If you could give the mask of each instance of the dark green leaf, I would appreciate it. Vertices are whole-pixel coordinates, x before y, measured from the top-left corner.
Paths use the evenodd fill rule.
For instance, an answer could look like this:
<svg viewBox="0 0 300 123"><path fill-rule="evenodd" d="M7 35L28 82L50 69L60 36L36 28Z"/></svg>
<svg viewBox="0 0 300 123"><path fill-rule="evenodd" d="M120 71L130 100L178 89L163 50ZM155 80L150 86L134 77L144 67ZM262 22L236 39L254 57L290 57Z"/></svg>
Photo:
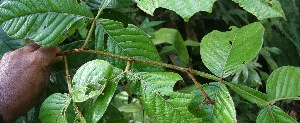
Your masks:
<svg viewBox="0 0 300 123"><path fill-rule="evenodd" d="M0 60L2 57L6 52L14 50L21 47L21 45L20 41L16 40L15 40L11 38L4 32L2 28L0 28Z"/></svg>
<svg viewBox="0 0 300 123"><path fill-rule="evenodd" d="M62 42L63 42L66 37L63 35L68 35L67 31L74 32L75 29L80 27L87 19L93 18L92 14L86 5L83 3L78 4L76 0L64 0L64 2L57 0L6 0L0 7L0 23L3 28L7 34L13 38L18 39L26 39L26 38L34 40L37 44L49 46L57 45Z"/></svg>
<svg viewBox="0 0 300 123"><path fill-rule="evenodd" d="M124 28L122 23L110 20L104 19L100 19L96 25L96 29L95 33L96 37L96 49L102 51L108 51L108 52L124 56L128 56L136 58L151 60L160 62L160 58L154 45L147 35L142 31L140 29L133 25L129 24L127 28ZM162 71L163 69L162 67L154 66L149 64L137 63L135 62L131 64L131 69L141 71ZM113 65L120 68L124 69L126 65L126 61L115 58L101 56L100 59L104 59L108 61Z"/></svg>

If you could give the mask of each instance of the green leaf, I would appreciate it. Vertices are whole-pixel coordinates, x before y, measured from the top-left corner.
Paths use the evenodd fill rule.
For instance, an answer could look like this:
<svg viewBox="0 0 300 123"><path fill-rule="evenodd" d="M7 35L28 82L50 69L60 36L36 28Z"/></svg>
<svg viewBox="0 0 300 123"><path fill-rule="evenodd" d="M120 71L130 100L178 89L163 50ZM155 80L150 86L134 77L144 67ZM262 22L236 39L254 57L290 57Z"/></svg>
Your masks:
<svg viewBox="0 0 300 123"><path fill-rule="evenodd" d="M58 0L6 0L0 7L0 23L6 33L10 36L15 39L26 39L26 38L34 40L37 44L48 46L58 45L59 43L63 42L66 37L65 35L69 35L67 31L74 32L74 30L78 28L87 20L94 17L88 7L83 2L78 4L76 0L64 0L63 2Z"/></svg>
<svg viewBox="0 0 300 123"><path fill-rule="evenodd" d="M268 100L267 95L261 92L248 87L240 84L226 82L225 84L231 88L231 89L237 93L242 97L251 102L256 104L261 107L264 106L266 106L268 104Z"/></svg>
<svg viewBox="0 0 300 123"><path fill-rule="evenodd" d="M122 23L106 19L100 19L96 25L96 29L95 33L96 37L96 49L102 51L107 51L116 54L124 56L128 56L136 58L151 60L160 62L160 58L157 52L156 48L148 36L141 30L137 27L131 24L129 24L127 28L124 28ZM161 71L164 69L161 67L159 67L147 64L139 63L135 63L137 62L131 64L131 69L134 69L140 71ZM126 67L126 61L115 58L107 57L100 56L100 59L104 59L108 61L114 66L123 69Z"/></svg>
<svg viewBox="0 0 300 123"><path fill-rule="evenodd" d="M251 13L256 16L259 20L267 19L268 18L281 17L285 18L285 16L280 4L281 3L277 0L242 0L232 0L237 3L247 11Z"/></svg>
<svg viewBox="0 0 300 123"><path fill-rule="evenodd" d="M146 73L142 75L141 80L142 103L145 111L151 118L155 118L158 122L166 122L170 123L185 122L189 123L192 122L199 122L199 119L195 117L188 111L188 107L187 107L191 100L194 96L190 94L186 94L175 92L173 92L173 87L177 81L182 80L182 79L178 74L172 73L166 73L158 72L156 73Z"/></svg>
<svg viewBox="0 0 300 123"><path fill-rule="evenodd" d="M126 120L124 116L118 109L111 105L109 105L106 111L105 112L105 113L101 119L98 123L129 123L127 122L126 121Z"/></svg>
<svg viewBox="0 0 300 123"><path fill-rule="evenodd" d="M191 40L187 40L183 43L187 46L195 46L196 47L200 46L200 43L196 41Z"/></svg>
<svg viewBox="0 0 300 123"><path fill-rule="evenodd" d="M104 7L107 8L119 8L129 5L133 4L133 1L131 0L109 0L108 4ZM84 0L82 1L86 1L87 5L88 5L93 9L94 9L98 10L101 5L102 7L102 3L107 0Z"/></svg>
<svg viewBox="0 0 300 123"><path fill-rule="evenodd" d="M256 22L241 28L232 27L232 31L224 32L214 31L206 35L202 40L200 47L200 52L202 60L205 65L211 72L220 77L224 78L232 74L237 70L241 68L243 64L244 64L250 61L258 54L263 42L264 27L259 23Z"/></svg>
<svg viewBox="0 0 300 123"><path fill-rule="evenodd" d="M257 120L256 118L256 123L297 123L297 121L291 117L279 108L276 106L267 106L261 110L259 114Z"/></svg>
<svg viewBox="0 0 300 123"><path fill-rule="evenodd" d="M154 33L155 37L152 40L156 46L158 44L165 43L172 44L174 47L175 51L178 55L178 56L186 67L189 63L189 55L186 46L185 46L183 38L182 38L180 33L175 29L166 28L162 28L160 29Z"/></svg>
<svg viewBox="0 0 300 123"><path fill-rule="evenodd" d="M100 60L94 60L89 62L88 62L78 69L78 70L74 76L72 81L73 87L72 85L73 94L73 98L74 102L82 102L87 100L91 98L99 96L108 83L106 82L109 82L109 79L113 71L113 68L108 62Z"/></svg>
<svg viewBox="0 0 300 123"><path fill-rule="evenodd" d="M21 44L19 40L15 40L11 38L4 32L2 28L0 28L0 60L4 54L9 51L11 51L17 49L21 47Z"/></svg>
<svg viewBox="0 0 300 123"><path fill-rule="evenodd" d="M285 99L300 99L300 76L300 69L299 67L285 66L286 67L281 67L276 70L272 72L267 82L266 88L268 97L270 101L275 101Z"/></svg>
<svg viewBox="0 0 300 123"><path fill-rule="evenodd" d="M66 112L69 105L71 101L71 99L68 94L64 94L56 93L47 98L43 103L40 109L39 116L41 122L46 123L67 123L67 116Z"/></svg>
<svg viewBox="0 0 300 123"><path fill-rule="evenodd" d="M202 118L202 122L209 123L236 123L236 113L234 105L232 98L229 93L229 92L224 84L221 84L217 82L213 82L208 85L203 85L203 88L211 99L215 100L215 104L203 104L200 110L197 110L198 106L203 102L204 97L200 91L198 90L194 91L195 96L194 98L189 105L189 111L195 115L196 116Z"/></svg>
<svg viewBox="0 0 300 123"><path fill-rule="evenodd" d="M84 110L84 114L83 114L87 122L88 123L95 123L99 121L102 117L106 110L114 94L117 87L119 81L123 78L123 74L120 73L122 72L120 69L116 68L114 68L112 74L108 79L109 80L106 85L106 86L101 95L99 95L96 99L92 99L87 102L85 107ZM104 65L100 66L103 67L103 66Z"/></svg>
<svg viewBox="0 0 300 123"><path fill-rule="evenodd" d="M208 0L210 1L204 0L176 0L170 1L172 0L167 1L163 0L133 0L137 3L138 7L147 13L151 15L153 15L155 9L160 7L172 10L179 14L185 21L188 21L190 17L194 15L197 12L202 11L211 12L212 10L213 3L218 0Z"/></svg>

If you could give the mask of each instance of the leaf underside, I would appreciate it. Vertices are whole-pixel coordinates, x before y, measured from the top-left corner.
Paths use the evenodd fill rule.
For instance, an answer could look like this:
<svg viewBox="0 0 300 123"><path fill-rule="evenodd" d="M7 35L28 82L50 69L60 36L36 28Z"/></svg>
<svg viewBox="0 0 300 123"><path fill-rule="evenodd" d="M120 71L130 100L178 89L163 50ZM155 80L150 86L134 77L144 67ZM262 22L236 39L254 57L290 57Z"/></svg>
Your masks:
<svg viewBox="0 0 300 123"><path fill-rule="evenodd" d="M232 31L224 32L214 31L206 35L202 40L200 46L200 51L201 57L205 66L213 73L219 77L224 78L234 73L246 63L253 59L259 52L261 48L263 41L264 27L260 23L256 22L248 25L241 28L232 27Z"/></svg>
<svg viewBox="0 0 300 123"><path fill-rule="evenodd" d="M134 0L137 4L139 8L140 8L147 13L151 15L153 15L153 13L155 9L160 7L175 11L178 14L186 21L188 21L190 17L194 15L197 12L202 11L211 12L212 10L213 3L218 0L175 0L170 0L166 2L165 0Z"/></svg>
<svg viewBox="0 0 300 123"><path fill-rule="evenodd" d="M101 51L105 51L116 54L124 56L128 56L147 60L151 60L160 62L161 61L156 49L156 48L148 36L141 30L137 27L131 24L129 24L127 28L124 28L122 23L116 21L105 19L100 19L96 25L96 29L95 33L96 37L95 36L96 42L96 49ZM139 63L135 62L131 64L131 69L139 71L163 71L162 67L155 66L147 64ZM126 63L124 60L116 59L118 58L106 57L100 56L100 59L104 59L108 61L114 66L123 69L126 67Z"/></svg>
<svg viewBox="0 0 300 123"><path fill-rule="evenodd" d="M251 13L256 16L259 20L267 19L268 18L281 17L285 18L284 11L282 10L280 2L277 0L271 0L273 1L265 0L232 0L237 3L247 11Z"/></svg>
<svg viewBox="0 0 300 123"><path fill-rule="evenodd" d="M64 41L69 30L73 30L81 26L86 19L93 18L92 14L85 3L78 4L76 0L65 0L63 3L59 0L9 0L0 5L0 23L4 31L10 36L15 39L30 39L41 45L48 46L53 46L58 44Z"/></svg>

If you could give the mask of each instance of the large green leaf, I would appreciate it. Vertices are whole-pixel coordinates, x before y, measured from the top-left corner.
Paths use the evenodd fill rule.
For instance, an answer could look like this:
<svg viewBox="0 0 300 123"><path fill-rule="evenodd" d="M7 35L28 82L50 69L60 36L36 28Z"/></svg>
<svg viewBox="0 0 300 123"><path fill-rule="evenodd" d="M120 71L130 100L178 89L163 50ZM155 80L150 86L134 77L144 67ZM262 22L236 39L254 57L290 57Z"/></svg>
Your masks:
<svg viewBox="0 0 300 123"><path fill-rule="evenodd" d="M21 47L21 45L20 41L16 40L15 40L11 38L4 32L2 28L0 28L0 60L2 57L6 52L14 50Z"/></svg>
<svg viewBox="0 0 300 123"><path fill-rule="evenodd" d="M153 15L155 9L160 7L169 9L174 11L184 18L185 21L188 21L190 17L194 15L196 12L203 11L211 12L212 10L213 3L218 0L167 0L169 1L161 0L134 0L137 4L139 8L140 8L147 13L151 15Z"/></svg>
<svg viewBox="0 0 300 123"><path fill-rule="evenodd" d="M63 2L59 0L6 0L0 7L0 23L3 28L7 34L13 38L18 39L24 39L26 38L34 40L37 43L41 45L51 46L56 45L64 41L66 37L68 30L72 30L69 32L72 32L83 24L86 19L94 18L91 12L85 3L78 4L76 0L64 0Z"/></svg>
<svg viewBox="0 0 300 123"><path fill-rule="evenodd" d="M82 102L87 100L91 98L99 96L106 87L109 81L109 79L113 71L113 68L108 62L100 60L94 60L85 64L81 67L78 70L74 76L72 81L73 87L72 85L73 95L73 100L76 102Z"/></svg>
<svg viewBox="0 0 300 123"><path fill-rule="evenodd" d="M143 107L146 112L151 118L155 118L158 122L175 123L179 122L183 123L184 122L188 123L195 122L199 122L199 119L194 116L188 111L188 107L187 107L191 100L194 96L190 94L186 94L175 92L173 92L173 87L177 81L181 80L182 79L178 74L172 73L165 73L159 72L157 73L146 73L142 75L140 75L141 77L141 87L142 101Z"/></svg>
<svg viewBox="0 0 300 123"><path fill-rule="evenodd" d="M217 82L213 82L208 85L203 85L204 90L206 91L209 97L213 100L215 100L215 104L203 104L199 110L197 109L199 105L203 102L204 97L200 91L198 90L194 91L195 97L191 102L189 106L189 111L195 115L196 116L202 118L202 122L209 123L236 123L236 113L233 101L225 85Z"/></svg>
<svg viewBox="0 0 300 123"><path fill-rule="evenodd" d="M273 72L271 74L267 82L266 88L267 90L267 94L270 101L286 99L300 99L300 76L300 68L298 67L284 66L286 67L281 67L276 70Z"/></svg>
<svg viewBox="0 0 300 123"><path fill-rule="evenodd" d="M107 82L106 86L101 95L99 95L96 99L92 99L87 102L83 112L85 113L83 114L85 118L88 123L95 123L99 121L102 117L106 111L107 108L110 103L111 100L114 95L115 91L117 87L118 83L123 76L124 75L120 73L123 72L119 69L114 67L112 75L107 79L111 80Z"/></svg>
<svg viewBox="0 0 300 123"><path fill-rule="evenodd" d="M226 82L225 84L231 88L231 89L237 93L242 97L253 103L255 103L259 106L266 106L268 103L268 99L266 94L261 92L248 87L240 84Z"/></svg>
<svg viewBox="0 0 300 123"><path fill-rule="evenodd" d="M56 93L47 98L43 103L40 109L39 116L41 122L46 123L67 123L67 116L66 112L69 105L71 101L71 96L70 98L68 94L64 94Z"/></svg>
<svg viewBox="0 0 300 123"><path fill-rule="evenodd" d="M185 46L183 38L182 39L181 35L178 30L174 29L167 28L163 28L161 29L160 29L153 34L155 35L154 38L151 40L153 41L155 45L163 43L166 43L171 44L178 56L183 63L184 66L187 66L189 63L189 55L186 46Z"/></svg>
<svg viewBox="0 0 300 123"><path fill-rule="evenodd" d="M256 123L297 123L297 121L291 117L279 108L276 106L267 106L261 110L259 114L257 120L256 118Z"/></svg>
<svg viewBox="0 0 300 123"><path fill-rule="evenodd" d="M157 52L156 48L148 36L141 30L137 27L131 24L129 24L127 28L124 28L122 23L106 19L99 19L97 24L95 33L96 37L96 49L102 51L106 51L124 56L128 56L136 58L151 60L156 61L160 61L160 58ZM140 71L161 71L164 69L161 67L159 67L147 64L139 63L132 63L131 65L131 69L134 69ZM115 58L107 57L100 57L100 59L104 59L110 62L113 66L118 67L124 69L126 65L126 61Z"/></svg>
<svg viewBox="0 0 300 123"><path fill-rule="evenodd" d="M237 3L247 11L251 13L256 16L259 20L267 19L268 18L281 17L285 18L285 16L280 4L281 3L277 0L242 0L232 0Z"/></svg>
<svg viewBox="0 0 300 123"><path fill-rule="evenodd" d="M224 32L214 31L206 35L202 40L200 47L200 52L202 60L205 65L211 72L220 77L224 78L232 74L237 70L242 67L243 64L248 62L254 58L258 53L262 45L263 41L264 28L261 24L256 22L241 28L232 27L232 31Z"/></svg>
<svg viewBox="0 0 300 123"><path fill-rule="evenodd" d="M127 5L133 4L133 1L131 0L84 0L82 1L86 1L87 5L88 5L93 9L94 9L98 10L101 5L102 7L103 2L107 1L107 6L106 4L105 8L119 8L123 7Z"/></svg>

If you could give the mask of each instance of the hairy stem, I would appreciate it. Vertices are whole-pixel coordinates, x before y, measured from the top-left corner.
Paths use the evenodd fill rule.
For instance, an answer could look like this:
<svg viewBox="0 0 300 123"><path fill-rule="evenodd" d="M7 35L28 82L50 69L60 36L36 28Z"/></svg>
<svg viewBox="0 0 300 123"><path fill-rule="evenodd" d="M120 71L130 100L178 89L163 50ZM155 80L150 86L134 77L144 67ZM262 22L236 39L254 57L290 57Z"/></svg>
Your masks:
<svg viewBox="0 0 300 123"><path fill-rule="evenodd" d="M202 77L216 81L220 81L220 78L210 74L203 72L195 70L191 70L190 68L186 68L170 64L163 63L155 61L142 59L135 58L126 56L122 56L120 55L107 52L94 50L76 49L72 49L74 50L68 50L60 53L57 55L64 55L78 53L88 53L97 54L110 57L121 59L127 61L133 62L137 62L142 63L149 64L157 66L161 66L167 68L174 69L172 70L177 70L183 72L189 72Z"/></svg>
<svg viewBox="0 0 300 123"><path fill-rule="evenodd" d="M89 31L86 39L85 42L81 48L82 49L87 49L88 48L88 44L89 40L91 37L93 33L95 26L95 25L99 18L101 13L105 7L107 3L109 0L105 0L102 5L99 9L99 10L96 16L93 20L91 27Z"/></svg>

